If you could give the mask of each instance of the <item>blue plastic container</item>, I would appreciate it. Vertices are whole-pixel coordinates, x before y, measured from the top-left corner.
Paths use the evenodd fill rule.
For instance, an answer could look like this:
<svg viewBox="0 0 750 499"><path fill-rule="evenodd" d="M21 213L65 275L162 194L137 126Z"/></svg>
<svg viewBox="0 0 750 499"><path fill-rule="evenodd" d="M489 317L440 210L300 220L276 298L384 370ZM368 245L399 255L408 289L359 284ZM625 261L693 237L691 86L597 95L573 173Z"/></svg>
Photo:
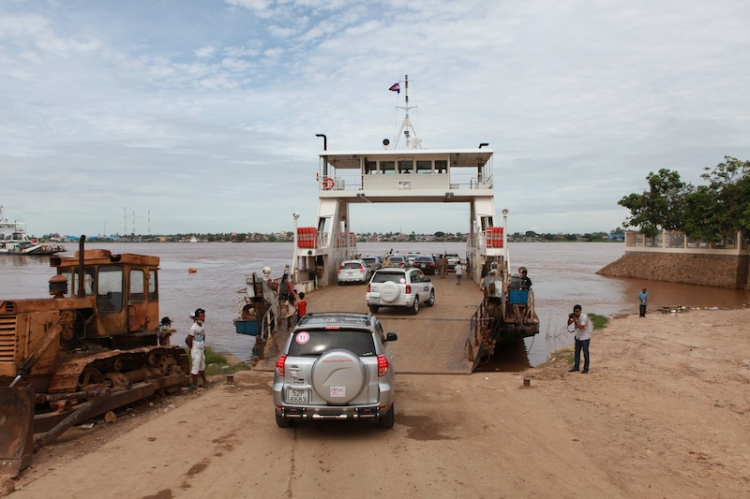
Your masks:
<svg viewBox="0 0 750 499"><path fill-rule="evenodd" d="M510 289L510 304L515 305L528 305L528 290L516 290Z"/></svg>

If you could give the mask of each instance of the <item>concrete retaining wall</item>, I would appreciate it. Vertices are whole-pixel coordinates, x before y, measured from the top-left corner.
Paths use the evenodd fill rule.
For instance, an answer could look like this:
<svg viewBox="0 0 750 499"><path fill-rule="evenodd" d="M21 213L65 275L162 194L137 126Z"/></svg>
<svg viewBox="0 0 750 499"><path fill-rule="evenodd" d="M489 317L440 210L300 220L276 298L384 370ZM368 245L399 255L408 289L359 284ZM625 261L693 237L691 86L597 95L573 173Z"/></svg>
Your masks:
<svg viewBox="0 0 750 499"><path fill-rule="evenodd" d="M623 277L728 288L739 289L750 289L750 259L747 255L737 256L723 256L699 254L643 253L630 251L618 260L601 269L598 274L616 277Z"/></svg>

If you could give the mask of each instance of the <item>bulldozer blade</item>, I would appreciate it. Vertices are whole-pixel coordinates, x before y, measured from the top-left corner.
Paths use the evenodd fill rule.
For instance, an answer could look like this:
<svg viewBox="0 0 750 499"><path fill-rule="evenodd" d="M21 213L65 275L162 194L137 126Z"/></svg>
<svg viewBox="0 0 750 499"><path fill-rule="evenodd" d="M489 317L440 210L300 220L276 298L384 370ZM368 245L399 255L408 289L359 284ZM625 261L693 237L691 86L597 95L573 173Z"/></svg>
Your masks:
<svg viewBox="0 0 750 499"><path fill-rule="evenodd" d="M17 476L21 470L30 466L33 452L34 390L30 387L0 387L0 478L6 477L13 478Z"/></svg>

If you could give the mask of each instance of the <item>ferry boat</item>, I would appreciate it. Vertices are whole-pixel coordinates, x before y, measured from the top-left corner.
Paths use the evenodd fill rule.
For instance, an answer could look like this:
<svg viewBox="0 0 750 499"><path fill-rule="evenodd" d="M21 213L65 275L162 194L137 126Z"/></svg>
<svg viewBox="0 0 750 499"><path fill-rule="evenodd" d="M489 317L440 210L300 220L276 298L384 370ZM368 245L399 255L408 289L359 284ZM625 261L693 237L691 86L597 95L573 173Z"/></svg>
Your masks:
<svg viewBox="0 0 750 499"><path fill-rule="evenodd" d="M3 207L0 205L0 255L16 255L47 256L67 251L62 245L57 244L43 243L33 240L26 235L25 223L16 221L11 222L3 216Z"/></svg>
<svg viewBox="0 0 750 499"><path fill-rule="evenodd" d="M465 355L475 369L480 360L493 354L496 346L504 341L532 336L539 332L539 321L534 309L533 292L522 278L511 274L506 235L508 210L503 210L502 225L497 221L494 196L493 152L485 142L475 148L455 149L423 149L421 141L411 122L408 92L409 83L407 75L404 81L405 117L393 144L387 139L383 141L383 149L334 151L327 148L327 136L319 134L323 141L323 149L319 154L318 184L319 202L315 226L299 226L300 213L295 213L295 243L291 269L285 270L283 279L290 278L295 292L321 290L326 294L336 283L340 263L358 256L357 243L350 215L350 205L356 203L461 203L467 206L469 228L465 253L461 260L467 277L482 285L476 310L467 320L469 336L466 340ZM246 296L240 298L240 316L236 323L238 332L243 334L244 321L258 321L256 347L260 353L270 334L267 324L272 324L271 314L282 315L279 296L262 286L257 275L246 277ZM441 328L451 335L459 323L442 322L431 329L435 333ZM272 289L286 290L283 280ZM256 313L252 316L246 315L250 308ZM397 146L403 136L404 148ZM262 281L269 282L270 273ZM466 328L458 333L466 335Z"/></svg>
<svg viewBox="0 0 750 499"><path fill-rule="evenodd" d="M457 149L424 149L410 118L407 75L404 82L405 115L401 128L393 143L387 139L383 141L384 149L351 151L328 151L327 137L323 135L323 151L319 153L319 170L317 175L319 194L317 221L315 226L297 227L293 274L295 283L304 290L335 284L339 263L357 256L356 238L349 212L350 205L356 203L460 203L468 205L468 232L466 253L462 259L468 274L478 281L483 262L487 262L498 276L509 269L508 255L504 227L497 223L494 201L493 153L486 142L475 148ZM398 143L403 135L405 148L399 150Z"/></svg>

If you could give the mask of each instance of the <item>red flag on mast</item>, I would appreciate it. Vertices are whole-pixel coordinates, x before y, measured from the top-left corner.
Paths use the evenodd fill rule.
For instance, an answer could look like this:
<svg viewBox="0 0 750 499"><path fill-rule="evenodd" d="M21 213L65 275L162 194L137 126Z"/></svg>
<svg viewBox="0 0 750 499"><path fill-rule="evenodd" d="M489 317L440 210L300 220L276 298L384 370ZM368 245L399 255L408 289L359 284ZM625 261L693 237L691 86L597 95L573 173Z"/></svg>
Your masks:
<svg viewBox="0 0 750 499"><path fill-rule="evenodd" d="M394 83L389 89L390 91L394 91L400 94L400 84L398 83Z"/></svg>

